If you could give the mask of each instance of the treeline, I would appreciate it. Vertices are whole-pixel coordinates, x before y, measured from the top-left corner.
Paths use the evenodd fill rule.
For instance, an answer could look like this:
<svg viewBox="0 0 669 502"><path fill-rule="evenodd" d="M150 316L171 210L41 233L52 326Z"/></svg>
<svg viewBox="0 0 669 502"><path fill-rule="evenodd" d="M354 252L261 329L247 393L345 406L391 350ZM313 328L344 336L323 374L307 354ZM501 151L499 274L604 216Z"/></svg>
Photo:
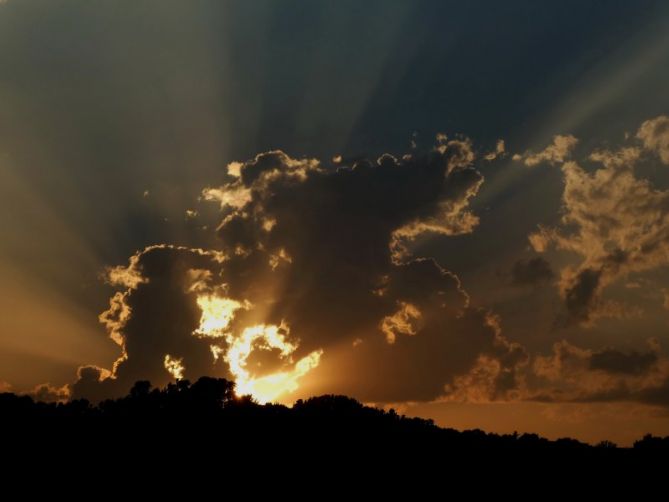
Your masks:
<svg viewBox="0 0 669 502"><path fill-rule="evenodd" d="M475 451L479 450L517 452L529 451L588 452L598 455L620 455L624 452L648 450L669 450L669 437L661 438L647 435L635 442L633 448L620 448L608 441L593 446L568 437L552 441L534 434L497 434L476 430L458 431L454 429L438 427L432 420L407 417L396 413L366 406L347 396L325 395L297 401L292 408L277 404L260 405L248 397L236 398L233 381L204 377L193 383L183 379L162 389L154 388L146 381L137 382L125 397L103 401L95 405L86 400L52 403L37 402L28 396L9 393L0 394L0 419L7 435L38 442L65 445L106 442L111 446L139 442L170 442L177 447L193 442L224 447L239 443L280 446L295 449L304 447L369 452L379 448Z"/></svg>

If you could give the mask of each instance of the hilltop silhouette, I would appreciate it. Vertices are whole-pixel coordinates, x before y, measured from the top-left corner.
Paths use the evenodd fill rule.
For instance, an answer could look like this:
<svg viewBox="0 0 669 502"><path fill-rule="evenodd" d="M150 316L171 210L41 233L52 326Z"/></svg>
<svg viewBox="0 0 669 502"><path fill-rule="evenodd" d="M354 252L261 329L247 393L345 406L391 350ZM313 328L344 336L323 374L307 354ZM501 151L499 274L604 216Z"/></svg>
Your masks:
<svg viewBox="0 0 669 502"><path fill-rule="evenodd" d="M411 452L436 454L448 460L455 453L492 453L494 458L505 456L567 455L579 458L627 458L645 451L669 450L669 438L646 436L636 442L632 448L620 448L608 441L593 446L568 437L552 441L534 434L497 434L476 430L459 431L434 425L433 420L407 417L396 413L366 406L349 397L338 395L325 395L297 401L292 407L276 404L260 405L247 396L236 397L234 383L223 379L203 377L194 383L182 379L162 389L152 387L148 381L137 381L126 397L103 401L96 405L82 399L59 403L37 402L27 395L0 394L0 418L9 439L23 446L23 454L28 455L26 447L48 448L50 452L100 450L109 455L126 455L128 451L151 452L156 455L174 455L198 448L230 454L242 445L248 455L261 450L288 455L328 455L333 458L344 454L353 459L389 459L388 455Z"/></svg>

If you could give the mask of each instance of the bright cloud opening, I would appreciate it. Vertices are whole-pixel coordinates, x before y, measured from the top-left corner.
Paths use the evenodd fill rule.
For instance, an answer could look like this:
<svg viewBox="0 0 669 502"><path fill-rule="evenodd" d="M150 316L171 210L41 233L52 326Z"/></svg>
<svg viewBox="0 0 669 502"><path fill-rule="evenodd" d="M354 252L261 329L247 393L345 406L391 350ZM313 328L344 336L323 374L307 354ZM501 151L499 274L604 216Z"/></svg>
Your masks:
<svg viewBox="0 0 669 502"><path fill-rule="evenodd" d="M215 360L222 358L229 365L229 369L236 383L236 391L238 395L250 395L262 404L278 399L282 395L295 391L299 386L298 381L312 369L318 366L323 350L316 350L294 363L292 356L297 349L298 343L288 340L289 328L284 324L279 326L260 324L244 328L240 335L229 328L238 309L247 309L252 306L247 302L243 303L232 299L208 294L197 297L197 303L202 312L199 328L192 333L197 337L224 338L228 349L212 344L212 353ZM277 356L285 369L277 372L260 376L254 376L248 367L247 363L252 353L259 350L278 351ZM174 375L178 368L173 359L165 358L165 367Z"/></svg>

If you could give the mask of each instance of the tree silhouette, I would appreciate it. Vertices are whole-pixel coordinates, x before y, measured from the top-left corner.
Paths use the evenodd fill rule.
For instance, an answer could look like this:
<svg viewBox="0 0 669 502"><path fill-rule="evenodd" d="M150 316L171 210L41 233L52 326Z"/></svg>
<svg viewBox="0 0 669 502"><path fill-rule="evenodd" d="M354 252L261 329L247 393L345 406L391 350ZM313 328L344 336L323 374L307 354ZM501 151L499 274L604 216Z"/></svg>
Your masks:
<svg viewBox="0 0 669 502"><path fill-rule="evenodd" d="M228 452L236 445L252 448L298 451L343 452L359 455L385 455L405 451L429 451L437 455L447 452L501 452L525 455L529 452L614 458L646 451L669 450L669 439L647 435L635 443L633 448L620 448L610 441L602 441L594 447L571 438L563 438L552 441L532 433L492 434L478 429L461 431L436 426L432 420L403 416L392 410L387 411L366 406L347 396L325 395L297 401L292 408L277 404L261 405L248 396L236 397L234 383L224 379L204 377L192 383L187 380L179 380L161 389L152 387L149 381L137 381L124 398L104 400L96 405L82 399L61 403L36 402L30 397L6 393L0 394L0 418L6 429L22 440L58 448L85 448L94 445L113 452L134 446L153 451L162 451L168 456L191 445L205 445L213 451Z"/></svg>

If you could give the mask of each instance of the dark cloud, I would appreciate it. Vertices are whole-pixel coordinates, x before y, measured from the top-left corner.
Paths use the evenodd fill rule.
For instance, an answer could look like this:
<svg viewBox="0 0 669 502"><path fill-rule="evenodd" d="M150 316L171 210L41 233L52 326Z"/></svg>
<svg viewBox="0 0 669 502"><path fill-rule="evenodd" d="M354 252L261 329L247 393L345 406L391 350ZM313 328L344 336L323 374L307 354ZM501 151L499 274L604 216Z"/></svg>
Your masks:
<svg viewBox="0 0 669 502"><path fill-rule="evenodd" d="M511 272L513 284L519 286L537 286L550 281L555 277L549 262L540 256L525 260L518 260L514 265Z"/></svg>
<svg viewBox="0 0 669 502"><path fill-rule="evenodd" d="M540 380L532 384L527 392L527 398L544 401L587 402L618 401L634 401L649 404L669 406L669 358L662 352L657 340L649 338L647 351L624 351L610 347L599 350L584 349L564 341L556 343L550 356L539 356L534 361L533 372Z"/></svg>
<svg viewBox="0 0 669 502"><path fill-rule="evenodd" d="M597 294L600 288L601 271L587 268L578 273L570 285L564 291L565 303L569 316L569 320L574 320L582 322L587 322L595 305Z"/></svg>
<svg viewBox="0 0 669 502"><path fill-rule="evenodd" d="M475 157L468 140L440 137L438 146L431 152L396 158L386 154L376 161L359 160L352 164L322 165L314 159L294 159L279 151L262 154L249 161L229 165L229 183L204 190L204 198L220 202L224 217L218 229L220 248L215 252L161 245L150 247L132 257L128 266L109 269L108 281L127 288L112 298L110 309L100 317L124 352L110 371L84 366L74 387L74 395L123 393L134 380L147 379L160 385L176 374L191 379L203 374L230 375L260 379L269 372L282 371L292 383L311 371L313 381L320 382L319 391L344 392L372 401L428 400L449 394L466 397L466 375L485 364L485 382L475 381L489 399L505 395L519 384L516 369L527 362L525 350L503 338L498 322L487 311L469 307L469 298L456 275L440 266L434 259L411 256L412 242L425 234L454 235L471 232L479 220L467 207L484 179L471 164ZM200 302L203 298L233 307L224 326L201 325L208 307ZM232 360L246 349L241 368ZM211 346L220 356L215 365Z"/></svg>
<svg viewBox="0 0 669 502"><path fill-rule="evenodd" d="M594 370L600 370L612 373L635 375L641 374L649 370L658 360L658 353L651 351L645 353L634 351L627 353L614 349L605 349L598 352L594 352L590 359L590 368Z"/></svg>
<svg viewBox="0 0 669 502"><path fill-rule="evenodd" d="M121 348L122 354L110 370L87 365L79 369L78 381L73 385L73 397L85 397L97 400L104 397L125 395L135 381L148 379L158 385L164 385L173 378L165 368L165 357L169 355L181 359L184 367L183 377L193 379L214 372L212 354L208 345L191 334L199 327L201 312L196 302L197 295L195 285L200 276L190 272L197 269L220 274L222 256L216 252L162 245L147 248L132 257L128 266L108 270L108 277L116 284L127 288L111 298L109 310L103 313L100 318L107 328L111 337Z"/></svg>
<svg viewBox="0 0 669 502"><path fill-rule="evenodd" d="M640 390L636 395L632 396L635 400L645 403L662 406L668 406L669 400L669 377L660 385Z"/></svg>
<svg viewBox="0 0 669 502"><path fill-rule="evenodd" d="M324 347L323 363L314 373L336 381L336 388L368 400L391 400L432 399L444 393L444 386L457 375L468 372L482 353L489 352L496 360L507 350L482 316L469 310L468 298L456 276L429 259L411 257L408 248L413 240L426 233L455 235L472 231L478 220L468 209L469 199L475 195L484 178L470 165L474 156L468 141L440 138L440 145L428 154L396 158L386 154L376 161L360 160L351 165L323 166L311 159L291 159L280 151L261 155L239 167L239 178L218 190L225 205L226 195L247 193L245 205L228 204L227 213L218 231L226 253L234 255L226 267L232 296L258 304L268 304L267 319L275 324L285 319L300 339L303 353ZM342 354L328 356L328 347L343 344L349 348ZM262 284L278 284L280 289L270 288L272 297L262 299ZM272 257L283 255L287 258L270 271Z"/></svg>

